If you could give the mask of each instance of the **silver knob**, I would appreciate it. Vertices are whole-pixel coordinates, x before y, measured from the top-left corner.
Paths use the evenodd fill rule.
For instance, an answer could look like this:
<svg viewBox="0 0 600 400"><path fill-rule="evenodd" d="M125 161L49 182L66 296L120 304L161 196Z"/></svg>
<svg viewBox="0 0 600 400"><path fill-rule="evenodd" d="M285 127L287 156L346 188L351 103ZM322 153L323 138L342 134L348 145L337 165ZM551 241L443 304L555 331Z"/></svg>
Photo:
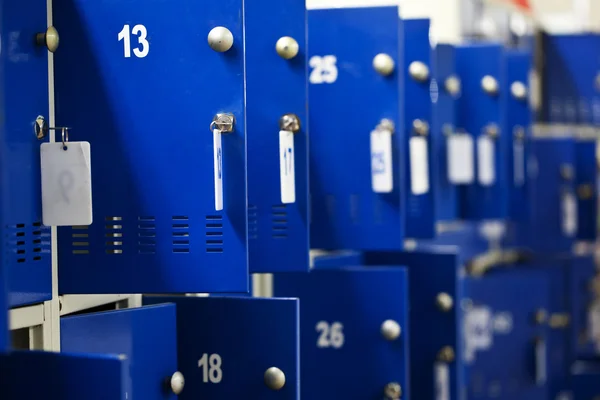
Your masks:
<svg viewBox="0 0 600 400"><path fill-rule="evenodd" d="M185 385L185 380L183 375L181 372L177 371L172 376L170 380L170 386L172 391L175 395L179 395L183 390Z"/></svg>
<svg viewBox="0 0 600 400"><path fill-rule="evenodd" d="M422 62L418 61L413 61L409 66L409 73L411 77L415 80L421 82L426 82L429 78L430 72L428 66Z"/></svg>
<svg viewBox="0 0 600 400"><path fill-rule="evenodd" d="M487 75L482 78L481 85L484 92L490 95L494 95L498 94L499 90L499 85L497 80L493 77L489 75Z"/></svg>
<svg viewBox="0 0 600 400"><path fill-rule="evenodd" d="M230 113L219 113L215 115L211 124L211 133L215 126L222 133L230 133L234 131L235 125L235 116Z"/></svg>
<svg viewBox="0 0 600 400"><path fill-rule="evenodd" d="M301 130L301 125L299 117L297 115L289 113L282 116L279 121L279 126L281 130L288 131L295 133Z"/></svg>
<svg viewBox="0 0 600 400"><path fill-rule="evenodd" d="M448 294L443 292L438 294L436 298L436 302L440 310L446 312L450 311L453 307L453 298Z"/></svg>
<svg viewBox="0 0 600 400"><path fill-rule="evenodd" d="M47 47L48 51L54 53L58 49L60 42L60 38L58 32L55 27L51 26L44 32L36 34L36 42L38 46L43 46Z"/></svg>
<svg viewBox="0 0 600 400"><path fill-rule="evenodd" d="M384 395L386 399L391 400L397 400L401 399L402 395L402 389L400 384L396 382L391 382L386 385L384 389Z"/></svg>
<svg viewBox="0 0 600 400"><path fill-rule="evenodd" d="M276 367L271 367L265 371L264 377L264 381L267 387L271 389L276 391L282 389L285 385L286 379L285 375L282 370Z"/></svg>
<svg viewBox="0 0 600 400"><path fill-rule="evenodd" d="M229 50L233 45L234 38L232 32L228 29L224 27L221 26L213 28L209 33L208 36L208 43L210 47L214 50L218 52L225 52Z"/></svg>
<svg viewBox="0 0 600 400"><path fill-rule="evenodd" d="M279 56L287 60L292 59L298 55L299 51L299 44L294 38L287 36L280 38L276 43L276 50Z"/></svg>
<svg viewBox="0 0 600 400"><path fill-rule="evenodd" d="M453 96L456 96L460 94L461 90L461 82L460 80L457 76L453 75L445 79L444 86L447 92Z"/></svg>
<svg viewBox="0 0 600 400"><path fill-rule="evenodd" d="M373 60L373 67L380 75L385 76L389 76L394 72L395 68L395 62L392 57L384 53L380 53L375 56Z"/></svg>
<svg viewBox="0 0 600 400"><path fill-rule="evenodd" d="M511 93L515 99L523 101L524 100L526 100L528 92L526 85L522 82L518 81L511 83Z"/></svg>
<svg viewBox="0 0 600 400"><path fill-rule="evenodd" d="M425 121L418 119L417 119L413 121L413 129L415 133L421 136L427 136L429 133L430 129L429 124Z"/></svg>
<svg viewBox="0 0 600 400"><path fill-rule="evenodd" d="M393 341L399 338L401 334L401 327L396 321L392 320L387 320L382 323L380 330L382 335L385 339L389 341Z"/></svg>

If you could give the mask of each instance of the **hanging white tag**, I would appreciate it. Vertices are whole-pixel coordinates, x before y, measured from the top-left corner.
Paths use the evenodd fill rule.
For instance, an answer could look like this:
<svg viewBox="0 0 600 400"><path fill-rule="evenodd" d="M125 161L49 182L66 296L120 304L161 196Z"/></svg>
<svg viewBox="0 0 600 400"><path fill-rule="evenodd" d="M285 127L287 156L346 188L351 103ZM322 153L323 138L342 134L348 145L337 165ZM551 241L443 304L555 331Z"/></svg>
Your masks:
<svg viewBox="0 0 600 400"><path fill-rule="evenodd" d="M381 129L372 131L370 137L371 159L372 190L376 193L389 193L393 191L392 151L392 131L384 129Z"/></svg>
<svg viewBox="0 0 600 400"><path fill-rule="evenodd" d="M455 185L470 184L474 182L474 146L472 137L467 134L453 134L447 138L447 160L448 178L449 182Z"/></svg>
<svg viewBox="0 0 600 400"><path fill-rule="evenodd" d="M513 144L513 156L514 178L514 186L519 187L523 186L525 183L525 168L526 162L525 157L524 144L522 140L516 139Z"/></svg>
<svg viewBox="0 0 600 400"><path fill-rule="evenodd" d="M281 130L279 134L280 169L281 197L281 203L286 204L295 203L296 199L295 184L295 163L294 140L294 132Z"/></svg>
<svg viewBox="0 0 600 400"><path fill-rule="evenodd" d="M421 195L426 193L429 191L428 146L426 138L419 136L414 136L409 139L411 179L411 191L413 195Z"/></svg>
<svg viewBox="0 0 600 400"><path fill-rule="evenodd" d="M450 400L450 389L449 384L450 380L449 373L449 366L445 363L435 363L434 367L435 387L435 400Z"/></svg>
<svg viewBox="0 0 600 400"><path fill-rule="evenodd" d="M223 210L223 164L222 141L222 135L220 129L213 129L213 142L214 164L214 186L215 208L216 211L220 211Z"/></svg>
<svg viewBox="0 0 600 400"><path fill-rule="evenodd" d="M477 140L478 161L477 164L479 184L483 186L490 186L494 184L496 179L495 172L495 146L494 139L486 135L481 135Z"/></svg>
<svg viewBox="0 0 600 400"><path fill-rule="evenodd" d="M577 201L574 193L570 191L566 191L562 196L561 202L562 204L562 230L564 235L568 237L572 237L576 235L578 229L577 212Z"/></svg>
<svg viewBox="0 0 600 400"><path fill-rule="evenodd" d="M62 142L55 143L43 143L40 150L41 160L42 208L43 224L47 226L83 226L92 224L91 159L89 142L68 142L65 149Z"/></svg>

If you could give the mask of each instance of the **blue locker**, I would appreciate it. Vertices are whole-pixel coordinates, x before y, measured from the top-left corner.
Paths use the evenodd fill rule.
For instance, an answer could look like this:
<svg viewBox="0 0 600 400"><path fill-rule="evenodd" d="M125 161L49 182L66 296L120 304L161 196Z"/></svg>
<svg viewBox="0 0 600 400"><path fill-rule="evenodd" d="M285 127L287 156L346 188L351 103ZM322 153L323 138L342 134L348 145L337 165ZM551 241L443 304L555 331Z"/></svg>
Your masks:
<svg viewBox="0 0 600 400"><path fill-rule="evenodd" d="M508 207L509 201L507 155L512 133L507 131L505 123L505 104L503 100L508 94L503 91L506 76L503 59L504 50L500 44L470 44L457 47L457 67L462 84L462 95L459 101L458 112L458 130L471 136L475 171L473 183L461 187L461 216L465 219L475 220L496 219L505 219L508 215Z"/></svg>
<svg viewBox="0 0 600 400"><path fill-rule="evenodd" d="M46 0L28 0L24 1L0 1L0 33L2 50L0 54L0 73L2 77L2 119L0 125L0 166L2 177L0 227L3 243L0 261L5 268L9 297L9 306L13 307L42 302L51 298L51 274L50 229L41 225L40 143L44 139L38 139L34 128L39 115L48 120L49 107L48 98L48 49L35 43L36 34L46 31L47 23Z"/></svg>
<svg viewBox="0 0 600 400"><path fill-rule="evenodd" d="M248 228L250 272L306 271L308 267L308 250L309 246L308 227L308 89L306 64L307 54L307 15L304 0L271 1L263 2L246 2L245 7L246 33L246 83L248 150Z"/></svg>
<svg viewBox="0 0 600 400"><path fill-rule="evenodd" d="M302 305L300 315L301 365L302 398L312 399L353 398L359 399L410 398L408 375L408 350L409 336L407 276L405 270L398 268L376 268L368 269L358 267L333 270L314 270L308 274L277 274L274 279L274 295L299 297Z"/></svg>
<svg viewBox="0 0 600 400"><path fill-rule="evenodd" d="M268 299L212 297L204 298L182 297L147 297L144 302L154 304L167 301L177 304L177 332L179 368L186 378L186 387L180 399L231 399L235 398L300 400L299 373L299 304L297 299Z"/></svg>
<svg viewBox="0 0 600 400"><path fill-rule="evenodd" d="M71 127L71 140L89 141L91 145L93 208L94 223L88 227L63 227L59 229L60 293L169 293L192 292L243 292L248 290L247 263L246 140L245 136L243 4L241 0L198 2L131 1L92 2L84 0L58 0L54 2L55 24L61 35L61 46L56 55L56 113L58 125Z"/></svg>
<svg viewBox="0 0 600 400"><path fill-rule="evenodd" d="M437 97L433 94L432 119L432 156L431 165L433 170L435 210L436 219L440 221L453 221L459 218L459 209L458 188L450 182L448 172L448 139L455 133L457 121L457 99L460 95L460 80L457 75L456 66L456 50L454 46L445 44L438 44L432 52L433 75L437 85Z"/></svg>
<svg viewBox="0 0 600 400"><path fill-rule="evenodd" d="M126 371L127 399L141 400L162 399L175 399L182 386L177 366L176 310L174 304L166 305L67 317L61 318L61 351L72 353L112 354L125 356L128 360L128 367Z"/></svg>
<svg viewBox="0 0 600 400"><path fill-rule="evenodd" d="M401 170L406 171L405 187L406 199L405 224L406 236L412 238L431 238L435 236L435 212L434 199L436 194L433 182L433 168L431 168L435 143L438 138L431 133L432 119L432 101L430 88L432 84L431 66L431 50L429 38L430 23L429 19L410 19L400 21L401 67L404 71L400 74L400 84L402 89L400 93L401 120L400 124L405 140L404 148L408 149Z"/></svg>
<svg viewBox="0 0 600 400"><path fill-rule="evenodd" d="M126 375L127 361L117 356L87 355L75 355L27 351L29 352L14 352L10 354L0 355L0 396L3 400L34 399L93 400L126 400Z"/></svg>
<svg viewBox="0 0 600 400"><path fill-rule="evenodd" d="M401 73L398 7L376 7L309 10L309 88L310 106L309 119L311 135L310 148L311 247L326 249L398 249L402 247L404 235L403 210L404 183L402 175L403 166L400 157L404 152L404 131L400 122L400 77Z"/></svg>

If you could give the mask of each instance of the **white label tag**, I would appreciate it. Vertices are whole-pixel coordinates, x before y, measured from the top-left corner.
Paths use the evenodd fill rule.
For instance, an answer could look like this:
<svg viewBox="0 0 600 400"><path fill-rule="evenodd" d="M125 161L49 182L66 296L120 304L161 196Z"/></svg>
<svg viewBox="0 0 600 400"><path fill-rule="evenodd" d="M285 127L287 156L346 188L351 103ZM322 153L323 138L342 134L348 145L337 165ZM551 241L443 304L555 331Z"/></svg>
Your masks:
<svg viewBox="0 0 600 400"><path fill-rule="evenodd" d="M215 206L215 210L219 211L223 210L223 164L222 141L222 135L220 129L213 129L213 142L214 164L214 186Z"/></svg>
<svg viewBox="0 0 600 400"><path fill-rule="evenodd" d="M286 204L295 203L296 199L295 186L295 163L294 140L294 133L290 131L280 131L279 136L280 168L281 198L281 203Z"/></svg>
<svg viewBox="0 0 600 400"><path fill-rule="evenodd" d="M486 307L475 307L466 312L464 319L464 332L463 332L465 339L465 361L469 363L475 361L475 353L479 350L486 350L492 347L493 341L493 335L492 314L490 309Z"/></svg>
<svg viewBox="0 0 600 400"><path fill-rule="evenodd" d="M471 136L467 134L453 134L447 138L447 160L448 178L449 182L455 185L470 184L474 182L474 149L473 140Z"/></svg>
<svg viewBox="0 0 600 400"><path fill-rule="evenodd" d="M483 135L478 138L477 142L478 160L477 164L478 170L478 180L480 185L485 186L492 186L495 182L495 146L494 139L487 135Z"/></svg>
<svg viewBox="0 0 600 400"><path fill-rule="evenodd" d="M513 157L514 179L514 186L519 187L523 186L525 183L525 167L526 163L525 156L524 145L523 141L519 140L515 140L513 147Z"/></svg>
<svg viewBox="0 0 600 400"><path fill-rule="evenodd" d="M562 194L562 230L564 235L568 237L572 237L576 235L578 229L577 212L577 201L574 193L568 191Z"/></svg>
<svg viewBox="0 0 600 400"><path fill-rule="evenodd" d="M371 132L370 138L371 158L372 190L376 193L389 193L393 191L392 151L392 132L388 130L375 130Z"/></svg>
<svg viewBox="0 0 600 400"><path fill-rule="evenodd" d="M546 367L547 363L546 358L547 353L546 350L546 342L543 340L537 340L535 344L535 357L536 377L535 377L537 385L543 385L546 383L547 375Z"/></svg>
<svg viewBox="0 0 600 400"><path fill-rule="evenodd" d="M418 136L414 136L409 139L410 157L411 179L411 190L413 195L421 195L426 193L429 191L428 146L426 138Z"/></svg>
<svg viewBox="0 0 600 400"><path fill-rule="evenodd" d="M47 226L80 226L91 225L93 220L92 210L91 165L90 142L68 142L65 150L62 143L57 143L42 143L41 148L41 173L42 195L43 224Z"/></svg>
<svg viewBox="0 0 600 400"><path fill-rule="evenodd" d="M436 363L434 366L435 388L436 393L435 398L437 400L450 400L450 389L449 384L450 380L449 373L449 366L445 363Z"/></svg>

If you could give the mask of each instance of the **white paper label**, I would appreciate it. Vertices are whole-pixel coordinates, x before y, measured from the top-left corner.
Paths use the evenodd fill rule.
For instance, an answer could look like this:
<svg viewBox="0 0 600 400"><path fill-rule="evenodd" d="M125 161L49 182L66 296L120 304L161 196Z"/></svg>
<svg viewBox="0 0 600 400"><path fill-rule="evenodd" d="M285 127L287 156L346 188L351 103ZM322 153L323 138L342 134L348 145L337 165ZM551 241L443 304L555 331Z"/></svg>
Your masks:
<svg viewBox="0 0 600 400"><path fill-rule="evenodd" d="M92 224L91 159L89 142L68 142L65 150L62 143L42 143L41 148L41 173L42 195L43 224L47 226L83 226Z"/></svg>
<svg viewBox="0 0 600 400"><path fill-rule="evenodd" d="M473 140L471 136L467 134L454 134L447 138L447 160L448 178L449 182L455 185L470 184L474 182L474 149Z"/></svg>
<svg viewBox="0 0 600 400"><path fill-rule="evenodd" d="M546 383L547 375L546 367L547 363L546 358L546 342L543 340L538 340L535 344L535 355L536 377L535 377L537 385L543 385Z"/></svg>
<svg viewBox="0 0 600 400"><path fill-rule="evenodd" d="M281 198L281 203L286 204L295 203L296 199L295 184L295 163L294 140L294 133L290 131L280 131L279 136L280 168Z"/></svg>
<svg viewBox="0 0 600 400"><path fill-rule="evenodd" d="M475 307L466 312L464 317L464 321L465 355L465 361L469 363L475 361L475 353L480 350L486 350L492 347L493 341L493 326L492 313L490 309L486 307Z"/></svg>
<svg viewBox="0 0 600 400"><path fill-rule="evenodd" d="M223 210L223 163L222 140L222 135L220 129L213 129L213 142L214 164L214 186L215 208L216 211L220 211Z"/></svg>
<svg viewBox="0 0 600 400"><path fill-rule="evenodd" d="M578 229L577 212L577 201L574 193L568 191L562 194L562 230L564 235L568 237L572 237L576 235Z"/></svg>
<svg viewBox="0 0 600 400"><path fill-rule="evenodd" d="M520 140L516 140L513 145L513 153L514 183L514 187L522 187L525 183L525 168L526 162L525 158L524 143Z"/></svg>
<svg viewBox="0 0 600 400"><path fill-rule="evenodd" d="M371 132L370 138L371 160L372 190L376 193L389 193L393 191L392 151L392 132L388 130L376 130Z"/></svg>
<svg viewBox="0 0 600 400"><path fill-rule="evenodd" d="M450 389L449 384L450 380L449 373L449 368L447 364L443 363L436 363L434 367L435 385L435 393L436 391L435 400L450 400Z"/></svg>
<svg viewBox="0 0 600 400"><path fill-rule="evenodd" d="M411 181L411 190L413 195L421 195L426 193L429 191L428 146L426 138L418 136L414 136L409 139L410 157Z"/></svg>
<svg viewBox="0 0 600 400"><path fill-rule="evenodd" d="M490 186L494 184L496 179L495 172L495 146L494 139L486 135L481 135L477 141L478 160L477 164L478 172L478 180L480 185L485 186Z"/></svg>

